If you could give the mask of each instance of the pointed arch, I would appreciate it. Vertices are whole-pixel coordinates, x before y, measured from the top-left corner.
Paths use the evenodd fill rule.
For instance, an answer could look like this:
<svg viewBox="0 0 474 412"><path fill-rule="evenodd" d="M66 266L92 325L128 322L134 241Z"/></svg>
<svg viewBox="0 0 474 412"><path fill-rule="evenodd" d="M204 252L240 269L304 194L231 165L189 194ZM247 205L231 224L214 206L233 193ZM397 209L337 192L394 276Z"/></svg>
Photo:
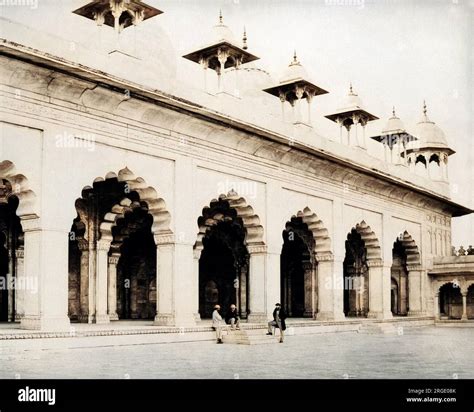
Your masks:
<svg viewBox="0 0 474 412"><path fill-rule="evenodd" d="M418 246L410 234L406 230L400 234L397 240L401 245L405 252L406 256L406 262L407 266L413 265L417 265L421 264L421 257Z"/></svg>
<svg viewBox="0 0 474 412"><path fill-rule="evenodd" d="M312 235L313 241L314 239L312 252L316 253L316 256L326 256L324 257L332 256L331 247L331 240L329 236L329 233L321 219L314 213L313 213L309 207L305 207L302 211L298 211L286 224L287 230L291 225L293 220L300 219L305 224Z"/></svg>
<svg viewBox="0 0 474 412"><path fill-rule="evenodd" d="M112 229L116 224L117 220L124 217L125 213L137 207L146 208L148 212L153 218L152 231L153 235L168 233L172 233L170 227L171 216L167 209L165 201L161 198L153 187L147 185L146 181L140 177L136 177L131 170L126 167L119 171L118 175L112 172L107 173L105 179L99 177L94 180L94 183L106 180L116 179L120 182L124 183L127 194L121 201L113 206L110 211L105 214L103 221L100 225L101 240L113 240ZM82 199L78 199L76 206L79 216L81 216L81 206L87 193L93 188L87 185L82 191Z"/></svg>
<svg viewBox="0 0 474 412"><path fill-rule="evenodd" d="M361 237L364 242L365 247L367 254L367 260L380 260L382 259L380 243L376 235L369 225L363 220L353 228Z"/></svg>
<svg viewBox="0 0 474 412"><path fill-rule="evenodd" d="M233 218L227 214L230 214L241 221L245 231L245 241L246 245L264 245L263 236L264 231L259 217L254 211L252 207L248 205L246 199L240 196L235 191L231 190L227 195L221 194L218 199L211 200L210 205L203 208L202 213L198 220L198 225L199 229L195 246L195 250L202 250L203 246L203 240L208 230L219 222L228 220Z"/></svg>
<svg viewBox="0 0 474 412"><path fill-rule="evenodd" d="M11 191L7 196L16 196L19 202L18 207L16 212L19 217L23 219L26 218L34 218L39 216L37 209L37 198L35 193L30 188L28 179L22 174L18 173L14 164L14 163L8 160L0 161L0 180L6 180L11 187Z"/></svg>

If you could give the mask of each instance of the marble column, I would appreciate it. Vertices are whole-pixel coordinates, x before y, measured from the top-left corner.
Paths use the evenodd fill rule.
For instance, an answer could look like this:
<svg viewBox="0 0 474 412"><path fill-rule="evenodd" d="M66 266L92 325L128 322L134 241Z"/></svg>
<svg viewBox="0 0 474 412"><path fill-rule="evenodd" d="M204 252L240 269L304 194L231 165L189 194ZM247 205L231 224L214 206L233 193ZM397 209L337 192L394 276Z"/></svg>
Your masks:
<svg viewBox="0 0 474 412"><path fill-rule="evenodd" d="M343 259L335 257L329 253L322 255L318 254L317 259L318 263L317 268L317 276L318 308L316 316L317 320L341 320L345 318L343 310L344 278L343 280Z"/></svg>
<svg viewBox="0 0 474 412"><path fill-rule="evenodd" d="M400 280L398 293L399 305L400 314L402 315L406 315L407 313L407 305L408 301L407 288L407 276L406 276L402 274L399 279Z"/></svg>
<svg viewBox="0 0 474 412"><path fill-rule="evenodd" d="M199 293L200 295L199 286L199 261L202 251L202 245L201 247L193 249L193 260L194 268L193 273L192 292L192 296L193 296L192 300L193 314L195 322L201 321L201 317L199 311Z"/></svg>
<svg viewBox="0 0 474 412"><path fill-rule="evenodd" d="M248 306L250 313L248 317L249 322L253 323L266 322L267 320L266 305L266 293L265 289L266 279L266 249L265 245L249 245L248 250L250 254L249 283L249 299Z"/></svg>
<svg viewBox="0 0 474 412"><path fill-rule="evenodd" d="M24 270L26 286L24 292L24 304L25 314L21 320L21 329L33 329L49 331L69 331L70 325L67 315L68 311L68 232L55 229L47 229L40 226L39 219L22 219L22 225L24 233Z"/></svg>
<svg viewBox="0 0 474 412"><path fill-rule="evenodd" d="M26 281L24 271L24 249L22 248L17 250L16 251L16 282L15 295L15 321L19 321L24 315L24 292Z"/></svg>
<svg viewBox="0 0 474 412"><path fill-rule="evenodd" d="M96 243L97 256L96 261L97 274L96 275L96 311L95 322L98 324L104 324L109 323L110 320L107 312L108 308L108 254L110 247L110 240L101 240Z"/></svg>
<svg viewBox="0 0 474 412"><path fill-rule="evenodd" d="M108 257L108 315L110 320L118 320L119 318L117 312L117 266L120 256L117 252Z"/></svg>
<svg viewBox="0 0 474 412"><path fill-rule="evenodd" d="M304 317L315 318L317 308L316 303L316 298L317 288L315 276L316 269L312 262L308 261L303 262L304 277Z"/></svg>
<svg viewBox="0 0 474 412"><path fill-rule="evenodd" d="M382 319L391 317L390 300L385 297L386 292L384 286L386 286L384 280L385 274L383 262L380 258L366 261L369 268L368 284L369 292L369 311L366 317ZM389 283L388 294L390 298L390 273L388 276L388 285ZM387 313L386 302L388 300L388 311L390 315ZM391 268L387 266L389 274Z"/></svg>
<svg viewBox="0 0 474 412"><path fill-rule="evenodd" d="M407 266L408 274L408 303L409 309L408 316L420 316L424 314L422 306L422 276L425 274L420 265L411 265Z"/></svg>
<svg viewBox="0 0 474 412"><path fill-rule="evenodd" d="M166 234L154 235L157 248L157 254L156 273L157 279L156 283L157 291L157 304L154 324L158 326L175 326L174 295L174 256L175 252L174 237L171 233L164 233Z"/></svg>
<svg viewBox="0 0 474 412"><path fill-rule="evenodd" d="M467 289L466 291L462 291L462 315L461 320L468 320L467 315Z"/></svg>
<svg viewBox="0 0 474 412"><path fill-rule="evenodd" d="M91 256L94 257L94 268L95 266L95 245L91 242L89 242L85 239L78 239L78 247L81 253L80 260L80 307L79 322L92 323L95 318L95 282L91 282L90 276L91 274L90 270ZM95 270L93 278L95 281ZM93 294L90 296L89 291Z"/></svg>
<svg viewBox="0 0 474 412"><path fill-rule="evenodd" d="M434 296L434 316L436 320L439 320L440 318L440 311L439 296L439 292L436 292Z"/></svg>

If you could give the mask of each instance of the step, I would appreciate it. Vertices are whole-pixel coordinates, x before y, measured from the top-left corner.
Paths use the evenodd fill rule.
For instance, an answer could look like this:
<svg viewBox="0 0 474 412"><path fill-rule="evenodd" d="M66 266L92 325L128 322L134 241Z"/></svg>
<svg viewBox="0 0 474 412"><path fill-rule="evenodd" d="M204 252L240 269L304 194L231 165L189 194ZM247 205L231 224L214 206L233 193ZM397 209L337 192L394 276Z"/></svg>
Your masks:
<svg viewBox="0 0 474 412"><path fill-rule="evenodd" d="M235 331L229 330L223 336L223 342L230 344L243 344L247 345L264 344L270 344L279 342L279 336L271 335L266 335L266 330L245 330Z"/></svg>
<svg viewBox="0 0 474 412"><path fill-rule="evenodd" d="M387 323L381 322L375 323L365 323L360 326L358 333L367 334L398 334L399 330L397 326L392 323L388 322Z"/></svg>

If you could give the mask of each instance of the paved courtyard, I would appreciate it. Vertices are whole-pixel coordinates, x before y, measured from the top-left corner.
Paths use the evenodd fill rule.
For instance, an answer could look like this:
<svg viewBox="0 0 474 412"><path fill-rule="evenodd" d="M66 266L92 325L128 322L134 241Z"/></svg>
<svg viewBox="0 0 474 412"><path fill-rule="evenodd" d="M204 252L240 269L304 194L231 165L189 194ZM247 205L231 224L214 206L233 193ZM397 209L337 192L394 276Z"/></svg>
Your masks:
<svg viewBox="0 0 474 412"><path fill-rule="evenodd" d="M128 336L130 344L114 346L113 338L97 340L97 346L72 349L34 349L34 339L30 350L13 350L0 352L0 378L211 378L355 378L474 378L474 328L436 327L425 327L413 329L406 329L404 335L370 335L351 332L288 336L284 344L258 345L249 346L239 345L217 345L210 341L154 344L140 343L138 336Z"/></svg>

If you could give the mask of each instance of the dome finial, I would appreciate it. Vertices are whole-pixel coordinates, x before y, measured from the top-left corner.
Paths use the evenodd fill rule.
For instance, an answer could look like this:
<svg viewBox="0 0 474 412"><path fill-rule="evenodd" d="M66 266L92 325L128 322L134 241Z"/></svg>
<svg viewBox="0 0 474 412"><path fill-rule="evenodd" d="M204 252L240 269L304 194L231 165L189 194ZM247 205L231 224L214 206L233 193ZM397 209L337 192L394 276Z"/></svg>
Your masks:
<svg viewBox="0 0 474 412"><path fill-rule="evenodd" d="M423 113L425 117L427 114L427 109L426 102L424 99L423 104Z"/></svg>
<svg viewBox="0 0 474 412"><path fill-rule="evenodd" d="M393 106L392 109L392 116L395 117L396 117L395 106Z"/></svg>
<svg viewBox="0 0 474 412"><path fill-rule="evenodd" d="M293 60L290 64L290 66L297 65L299 65L300 64L297 57L296 49L295 48L293 56Z"/></svg>
<svg viewBox="0 0 474 412"><path fill-rule="evenodd" d="M246 28L244 25L243 38L243 50L247 50L248 48L247 41L247 37Z"/></svg>
<svg viewBox="0 0 474 412"><path fill-rule="evenodd" d="M353 86L351 81L350 84L349 94L352 95L354 94L353 90Z"/></svg>
<svg viewBox="0 0 474 412"><path fill-rule="evenodd" d="M220 8L219 13L219 23L222 24L223 24L223 20L222 11Z"/></svg>

